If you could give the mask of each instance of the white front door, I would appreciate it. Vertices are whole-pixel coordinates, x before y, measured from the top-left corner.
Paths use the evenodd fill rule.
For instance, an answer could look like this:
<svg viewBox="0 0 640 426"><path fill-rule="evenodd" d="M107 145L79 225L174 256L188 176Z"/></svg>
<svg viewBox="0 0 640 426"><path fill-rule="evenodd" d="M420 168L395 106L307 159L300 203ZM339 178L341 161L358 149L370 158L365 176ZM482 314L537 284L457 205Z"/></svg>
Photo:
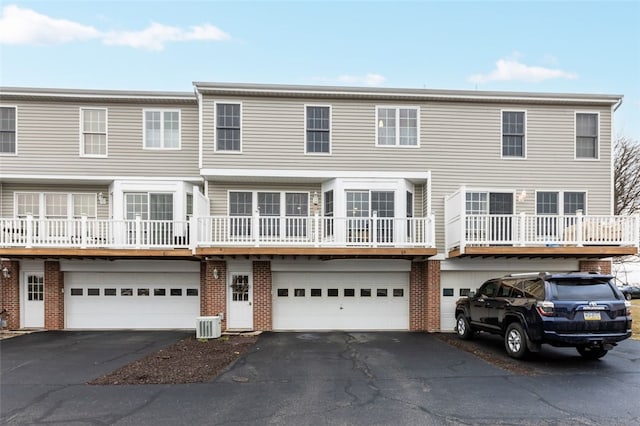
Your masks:
<svg viewBox="0 0 640 426"><path fill-rule="evenodd" d="M26 328L40 328L44 327L44 277L43 273L25 273L24 278L24 322L23 326Z"/></svg>
<svg viewBox="0 0 640 426"><path fill-rule="evenodd" d="M253 294L251 274L243 272L230 272L229 277L228 298L227 329L236 329L253 330Z"/></svg>

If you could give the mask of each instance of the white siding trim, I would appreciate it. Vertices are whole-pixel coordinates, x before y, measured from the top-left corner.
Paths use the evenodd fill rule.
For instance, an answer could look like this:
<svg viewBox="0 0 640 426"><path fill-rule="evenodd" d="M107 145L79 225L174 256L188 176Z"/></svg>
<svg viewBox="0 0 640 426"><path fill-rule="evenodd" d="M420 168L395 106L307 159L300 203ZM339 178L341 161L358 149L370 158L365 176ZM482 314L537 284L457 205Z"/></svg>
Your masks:
<svg viewBox="0 0 640 426"><path fill-rule="evenodd" d="M243 103L239 101L235 100L225 100L221 99L214 101L213 120L213 144L215 153L236 155L234 154L242 154L243 150L243 131L244 127L243 118ZM234 104L240 106L240 148L238 151L226 150L218 150L217 143L217 104Z"/></svg>
<svg viewBox="0 0 640 426"><path fill-rule="evenodd" d="M528 115L526 109L508 108L504 108L500 110L500 155L501 159L508 160L527 160L528 144L528 139L527 135L528 131L527 123ZM503 155L503 112L524 112L524 120L523 127L524 125L523 150L523 157L507 156Z"/></svg>
<svg viewBox="0 0 640 426"><path fill-rule="evenodd" d="M80 106L79 109L79 156L83 158L108 158L108 142L109 138L108 125L108 107L102 107ZM105 114L105 155L85 154L84 149L84 142L83 137L84 123L83 110L104 110Z"/></svg>
<svg viewBox="0 0 640 426"><path fill-rule="evenodd" d="M204 108L203 101L203 95L199 92L197 92L198 108L198 167L199 169L203 167L203 118L204 114L203 109Z"/></svg>
<svg viewBox="0 0 640 426"><path fill-rule="evenodd" d="M332 113L333 113L331 104L304 104L304 116L303 129L304 133L303 137L304 143L304 155L321 156L330 156L332 153L333 126ZM329 108L329 152L325 153L323 152L308 152L307 149L307 107L325 107Z"/></svg>
<svg viewBox="0 0 640 426"><path fill-rule="evenodd" d="M18 111L18 106L14 104L4 104L0 103L0 107L10 108L14 108L15 110L15 152L13 153L0 153L0 156L4 156L9 157L18 156L19 138L18 131L18 127L19 119L18 115L19 109Z"/></svg>
<svg viewBox="0 0 640 426"><path fill-rule="evenodd" d="M180 108L143 108L142 111L142 138L143 136L142 145L143 150L158 151L177 151L181 150L182 129L182 116ZM161 141L163 146L159 147L146 147L146 135L147 131L146 124L146 112L161 112ZM170 147L168 148L164 146L165 142L164 135L164 112L178 112L178 147Z"/></svg>
<svg viewBox="0 0 640 426"><path fill-rule="evenodd" d="M354 171L332 170L285 170L263 169L201 169L201 175L205 177L241 177L239 176L260 178L269 177L294 178L318 178L323 179L346 178L366 178L370 179L373 175L377 178L384 178L403 179L419 181L425 181L431 178L431 171L421 172L396 172L374 171Z"/></svg>
<svg viewBox="0 0 640 426"><path fill-rule="evenodd" d="M204 178L200 176L174 177L163 177L165 176L155 177L127 176L93 175L80 176L74 175L58 175L42 174L38 175L28 174L24 175L18 174L0 174L0 179L7 181L11 180L20 181L40 180L61 181L80 181L88 183L97 182L103 182L110 183L115 180L171 181L203 182Z"/></svg>
<svg viewBox="0 0 640 426"><path fill-rule="evenodd" d="M600 161L601 137L601 124L600 111L594 110L574 110L574 129L573 136L574 156L574 160L581 161ZM597 115L597 141L596 158L577 158L577 114L593 114ZM614 116L611 116L612 121Z"/></svg>

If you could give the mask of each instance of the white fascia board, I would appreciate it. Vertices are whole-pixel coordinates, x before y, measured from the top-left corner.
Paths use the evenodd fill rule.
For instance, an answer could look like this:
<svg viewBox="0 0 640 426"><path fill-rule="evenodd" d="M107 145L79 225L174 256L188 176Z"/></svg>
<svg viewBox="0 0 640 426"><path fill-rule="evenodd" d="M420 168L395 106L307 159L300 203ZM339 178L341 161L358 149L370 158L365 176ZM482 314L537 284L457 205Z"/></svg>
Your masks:
<svg viewBox="0 0 640 426"><path fill-rule="evenodd" d="M43 174L33 175L11 174L0 174L0 182L6 180L30 180L34 181L41 180L50 180L79 181L99 181L110 182L118 180L127 181L133 180L140 181L194 181L201 182L205 179L201 176L182 176L156 177L134 176L116 176L66 175L47 175Z"/></svg>
<svg viewBox="0 0 640 426"><path fill-rule="evenodd" d="M263 178L267 177L282 178L322 178L326 179L341 178L365 178L369 179L374 178L407 179L421 181L426 181L430 179L431 171L421 172L358 171L330 170L282 170L260 169L201 169L201 175L205 177L248 177Z"/></svg>

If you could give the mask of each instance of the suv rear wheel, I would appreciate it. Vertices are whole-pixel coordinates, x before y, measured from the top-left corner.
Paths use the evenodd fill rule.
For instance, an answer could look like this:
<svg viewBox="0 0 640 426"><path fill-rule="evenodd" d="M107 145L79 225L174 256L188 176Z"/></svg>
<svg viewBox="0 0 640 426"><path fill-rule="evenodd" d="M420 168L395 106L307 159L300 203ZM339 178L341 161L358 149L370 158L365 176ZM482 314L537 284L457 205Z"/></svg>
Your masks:
<svg viewBox="0 0 640 426"><path fill-rule="evenodd" d="M576 348L578 352L583 358L593 360L603 358L607 353L609 351L601 347L596 347L580 346Z"/></svg>
<svg viewBox="0 0 640 426"><path fill-rule="evenodd" d="M513 321L507 328L504 338L506 351L509 356L518 359L522 359L527 355L528 351L524 329L519 323Z"/></svg>
<svg viewBox="0 0 640 426"><path fill-rule="evenodd" d="M468 340L474 337L474 332L464 314L458 314L456 322L456 330L458 337L464 340Z"/></svg>

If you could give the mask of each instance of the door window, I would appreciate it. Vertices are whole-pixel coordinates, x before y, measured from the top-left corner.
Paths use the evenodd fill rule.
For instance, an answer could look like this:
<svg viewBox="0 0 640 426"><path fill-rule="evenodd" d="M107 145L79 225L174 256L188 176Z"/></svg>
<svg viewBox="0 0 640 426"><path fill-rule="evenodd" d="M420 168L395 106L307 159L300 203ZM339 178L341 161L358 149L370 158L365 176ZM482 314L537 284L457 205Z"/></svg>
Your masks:
<svg viewBox="0 0 640 426"><path fill-rule="evenodd" d="M37 275L28 275L27 280L27 300L32 301L44 301L44 277Z"/></svg>
<svg viewBox="0 0 640 426"><path fill-rule="evenodd" d="M232 291L232 301L249 301L249 275L233 275L231 287Z"/></svg>

